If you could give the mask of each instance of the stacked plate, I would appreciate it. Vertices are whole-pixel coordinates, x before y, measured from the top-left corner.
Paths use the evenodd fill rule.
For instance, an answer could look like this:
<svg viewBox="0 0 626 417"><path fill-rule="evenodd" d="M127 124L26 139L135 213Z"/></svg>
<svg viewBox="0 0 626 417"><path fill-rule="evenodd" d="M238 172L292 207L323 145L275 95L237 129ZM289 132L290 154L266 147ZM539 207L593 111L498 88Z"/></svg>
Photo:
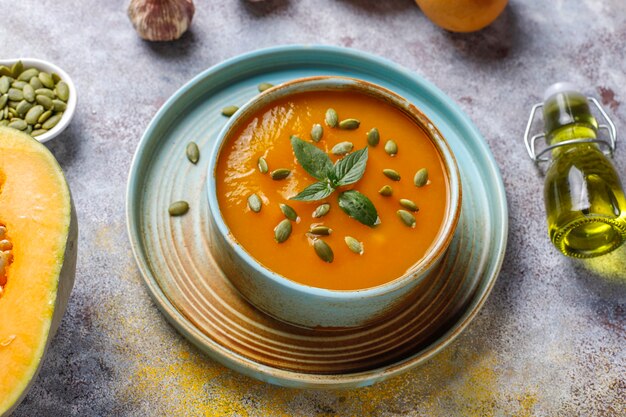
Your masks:
<svg viewBox="0 0 626 417"><path fill-rule="evenodd" d="M365 53L343 48L314 46L289 46L263 50L237 57L207 70L189 82L170 98L153 119L140 142L131 168L127 199L128 229L136 260L152 297L170 322L186 337L213 358L230 367L260 380L291 387L354 387L368 385L407 370L425 361L451 342L467 325L485 301L498 274L504 254L508 228L506 199L499 171L484 140L469 120L454 103L429 82L393 63ZM262 82L277 84L291 79L316 75L339 75L363 79L389 88L415 104L437 125L455 153L463 182L462 214L455 236L440 270L422 285L414 303L390 320L359 329L306 329L280 322L257 310L242 297L222 273L210 253L209 215L206 192L207 160L201 157L197 165L190 164L185 157L185 146L192 140L198 144L202 154L207 155L215 137L225 122L220 109L229 105L241 105L258 93L257 85ZM170 218L167 210L170 202L184 199L190 203L190 212L182 218Z"/></svg>

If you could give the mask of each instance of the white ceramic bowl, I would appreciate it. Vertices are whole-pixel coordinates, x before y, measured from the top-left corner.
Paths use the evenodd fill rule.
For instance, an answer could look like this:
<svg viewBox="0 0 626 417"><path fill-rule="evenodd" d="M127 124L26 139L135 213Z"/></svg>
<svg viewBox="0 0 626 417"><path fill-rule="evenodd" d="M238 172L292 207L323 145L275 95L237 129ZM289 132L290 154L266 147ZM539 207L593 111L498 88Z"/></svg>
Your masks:
<svg viewBox="0 0 626 417"><path fill-rule="evenodd" d="M449 146L433 123L420 111L407 100L380 86L356 79L324 76L298 79L276 86L257 96L242 107L229 121L220 133L209 157L207 186L208 188L212 237L211 249L222 270L242 295L258 308L283 321L307 327L359 327L384 319L415 299L421 282L432 273L436 273L455 232L461 208L461 181L456 161ZM444 222L429 251L410 271L390 282L375 287L358 290L332 290L303 285L280 275L266 268L250 255L234 238L222 216L217 197L216 176L217 162L223 146L257 110L281 98L306 91L354 91L374 97L397 108L423 128L440 154L448 180L449 194Z"/></svg>
<svg viewBox="0 0 626 417"><path fill-rule="evenodd" d="M69 88L70 94L67 104L67 107L61 119L56 126L44 134L35 137L38 141L44 143L58 136L69 124L74 115L77 102L77 94L75 86L69 75L61 68L47 61L33 58L17 58L13 59L0 59L0 64L10 68L17 61L21 60L25 68L33 67L49 73L56 73L62 80L66 82Z"/></svg>

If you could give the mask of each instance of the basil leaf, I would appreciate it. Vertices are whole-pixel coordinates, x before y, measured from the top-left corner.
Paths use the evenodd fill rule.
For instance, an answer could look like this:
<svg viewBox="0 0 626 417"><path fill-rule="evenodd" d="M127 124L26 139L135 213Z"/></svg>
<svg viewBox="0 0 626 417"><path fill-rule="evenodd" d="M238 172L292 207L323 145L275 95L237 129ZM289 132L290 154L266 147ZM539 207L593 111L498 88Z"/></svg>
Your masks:
<svg viewBox="0 0 626 417"><path fill-rule="evenodd" d="M300 164L311 176L320 181L327 179L328 175L333 169L333 165L328 155L324 152L312 144L304 141L296 136L291 136L291 143L295 156Z"/></svg>
<svg viewBox="0 0 626 417"><path fill-rule="evenodd" d="M339 196L339 207L349 216L366 225L372 227L379 223L379 218L376 209L371 201L363 194L355 190L351 190L343 192Z"/></svg>
<svg viewBox="0 0 626 417"><path fill-rule="evenodd" d="M334 187L326 181L315 183L307 187L301 192L295 196L291 198L291 200L304 201L314 201L323 199L327 197L334 192Z"/></svg>
<svg viewBox="0 0 626 417"><path fill-rule="evenodd" d="M352 184L361 179L365 171L366 165L368 158L368 148L366 147L362 149L352 153L337 161L337 162L334 166L333 171L336 178L335 186L340 186Z"/></svg>

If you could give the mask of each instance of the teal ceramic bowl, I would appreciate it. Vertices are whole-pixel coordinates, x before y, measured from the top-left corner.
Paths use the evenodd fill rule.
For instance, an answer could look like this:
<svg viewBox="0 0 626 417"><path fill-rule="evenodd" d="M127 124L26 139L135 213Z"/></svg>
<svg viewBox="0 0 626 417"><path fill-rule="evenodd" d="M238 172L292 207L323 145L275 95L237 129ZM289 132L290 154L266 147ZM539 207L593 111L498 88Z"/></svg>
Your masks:
<svg viewBox="0 0 626 417"><path fill-rule="evenodd" d="M207 184L213 246L211 250L218 264L232 283L246 299L259 309L282 321L306 327L342 328L364 326L384 319L405 306L418 295L419 284L428 276L438 272L438 267L453 237L459 218L461 207L461 182L455 158L449 146L433 123L409 101L387 89L365 81L351 78L331 76L321 76L293 80L273 88L247 102L228 122L219 134L209 156ZM217 197L216 168L222 149L251 117L262 108L275 101L295 94L312 91L349 91L371 96L400 110L425 131L440 155L448 182L448 200L443 224L426 255L404 274L385 284L360 290L332 290L303 285L271 271L256 260L234 238L223 218Z"/></svg>

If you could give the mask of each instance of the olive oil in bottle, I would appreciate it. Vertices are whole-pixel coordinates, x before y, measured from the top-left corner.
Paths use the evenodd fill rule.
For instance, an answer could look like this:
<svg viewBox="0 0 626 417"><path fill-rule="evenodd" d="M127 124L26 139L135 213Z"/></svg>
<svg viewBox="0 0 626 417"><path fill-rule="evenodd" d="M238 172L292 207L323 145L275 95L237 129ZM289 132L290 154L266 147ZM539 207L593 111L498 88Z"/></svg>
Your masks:
<svg viewBox="0 0 626 417"><path fill-rule="evenodd" d="M626 239L626 198L617 173L611 161L602 151L596 142L598 131L598 123L591 113L588 99L571 85L566 83L557 83L548 89L544 95L543 114L547 146L555 146L552 150L552 158L546 173L544 193L549 235L554 245L567 256L586 258L602 255L619 247Z"/></svg>

